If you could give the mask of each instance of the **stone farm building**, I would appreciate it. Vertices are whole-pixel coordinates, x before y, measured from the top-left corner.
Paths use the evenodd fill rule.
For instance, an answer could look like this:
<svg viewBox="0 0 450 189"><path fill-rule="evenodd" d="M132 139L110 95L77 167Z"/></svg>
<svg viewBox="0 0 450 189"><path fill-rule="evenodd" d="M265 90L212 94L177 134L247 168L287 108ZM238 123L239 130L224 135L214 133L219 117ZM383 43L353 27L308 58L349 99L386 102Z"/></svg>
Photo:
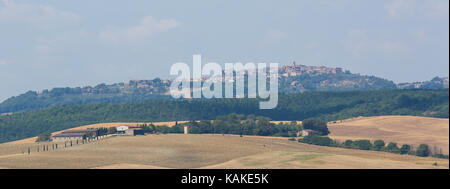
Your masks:
<svg viewBox="0 0 450 189"><path fill-rule="evenodd" d="M82 140L95 137L98 136L99 129L80 129L78 130L69 130L63 131L59 134L54 135L52 138L53 141L63 141L78 140Z"/></svg>
<svg viewBox="0 0 450 189"><path fill-rule="evenodd" d="M144 135L144 130L141 129L143 128L137 127L128 126L122 125L124 126L120 126L116 127L117 133L120 135L134 136L139 135Z"/></svg>
<svg viewBox="0 0 450 189"><path fill-rule="evenodd" d="M304 129L302 130L297 133L297 136L306 136L311 135L315 133L315 131L310 129Z"/></svg>

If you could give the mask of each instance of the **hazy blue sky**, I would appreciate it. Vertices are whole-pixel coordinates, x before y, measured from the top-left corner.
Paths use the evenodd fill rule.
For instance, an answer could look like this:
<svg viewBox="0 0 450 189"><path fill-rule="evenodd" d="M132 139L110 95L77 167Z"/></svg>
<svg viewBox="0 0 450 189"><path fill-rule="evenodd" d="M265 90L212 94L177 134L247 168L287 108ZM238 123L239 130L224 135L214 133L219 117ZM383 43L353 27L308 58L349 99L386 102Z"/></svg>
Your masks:
<svg viewBox="0 0 450 189"><path fill-rule="evenodd" d="M192 64L192 54L202 54L204 61L227 62L277 62L281 64L290 64L295 60L298 64L342 67L356 73L379 76L398 82L428 80L435 76L448 76L449 62L449 0L395 0L391 1L375 0L328 0L288 1L179 1L149 1L75 0L71 1L49 0L16 1L8 0L0 0L0 101L30 90L39 90L56 87L71 87L93 85L104 83L126 82L131 79L151 79L155 77L168 78L170 66L177 61Z"/></svg>

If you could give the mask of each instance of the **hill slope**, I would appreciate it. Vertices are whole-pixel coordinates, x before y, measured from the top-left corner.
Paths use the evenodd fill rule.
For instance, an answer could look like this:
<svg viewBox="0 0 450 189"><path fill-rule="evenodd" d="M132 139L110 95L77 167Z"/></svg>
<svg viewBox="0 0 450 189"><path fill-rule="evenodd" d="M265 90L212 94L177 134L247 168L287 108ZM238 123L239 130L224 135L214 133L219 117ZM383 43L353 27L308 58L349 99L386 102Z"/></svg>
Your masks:
<svg viewBox="0 0 450 189"><path fill-rule="evenodd" d="M309 92L281 95L279 97L278 107L270 110L259 110L258 99L221 99L199 100L154 100L138 103L114 104L95 104L55 107L38 111L19 113L4 116L0 116L0 142L4 142L36 136L44 132L51 132L89 124L111 122L147 122L189 120L211 120L221 115L235 113L247 115L251 114L268 117L274 120L302 120L308 118L315 117L327 120L337 120L360 116L393 115L410 115L440 117L448 118L449 90L383 90L380 91L319 92Z"/></svg>
<svg viewBox="0 0 450 189"><path fill-rule="evenodd" d="M241 137L233 135L193 135L170 134L166 135L129 136L108 138L86 144L75 145L71 147L36 153L34 146L30 155L21 155L19 150L26 150L27 146L0 144L0 167L9 168L134 168L138 167L145 168L287 168L291 169L296 168L402 168L406 169L417 168L443 168L448 169L448 160L442 159L417 157L380 152L324 147L304 144L293 141L268 137L259 137L247 136ZM433 166L433 162L437 162L438 166ZM9 150L9 152L1 152Z"/></svg>
<svg viewBox="0 0 450 189"><path fill-rule="evenodd" d="M449 154L449 119L434 118L411 116L376 116L374 117L363 117L350 119L328 124L330 132L330 137L342 141L342 142L347 139L368 139L372 140L383 139L386 143L391 142L395 142L399 144L410 144L416 147L420 144L429 144L432 150L437 150L437 154L441 148L443 154ZM432 148L436 145L436 149Z"/></svg>
<svg viewBox="0 0 450 189"><path fill-rule="evenodd" d="M44 90L39 92L31 91L6 100L0 104L0 113L20 112L40 109L50 107L65 105L90 104L97 103L115 103L138 102L158 98L170 98L168 91L172 80L162 80L158 78L151 80L132 80L127 83L119 83L110 85L100 84L94 87L89 86L80 88L56 88L49 90ZM396 88L395 84L391 81L373 76L365 76L357 74L353 74L348 71L344 72L339 68L332 68L312 66L295 65L293 66L284 66L280 68L279 75L279 91L286 93L304 91L314 91L318 90L323 91L329 90L334 91L361 90L388 89L392 89Z"/></svg>

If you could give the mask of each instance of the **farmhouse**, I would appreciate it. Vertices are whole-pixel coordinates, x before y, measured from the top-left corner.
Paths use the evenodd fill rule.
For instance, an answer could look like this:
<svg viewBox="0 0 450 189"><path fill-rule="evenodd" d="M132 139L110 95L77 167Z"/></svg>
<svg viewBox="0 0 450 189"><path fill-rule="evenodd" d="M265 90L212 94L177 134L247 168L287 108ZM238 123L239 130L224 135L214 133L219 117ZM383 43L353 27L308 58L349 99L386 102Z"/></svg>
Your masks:
<svg viewBox="0 0 450 189"><path fill-rule="evenodd" d="M83 140L87 138L87 135L84 133L63 133L55 135L52 138L52 140L58 142L58 141L62 141L79 140Z"/></svg>
<svg viewBox="0 0 450 189"><path fill-rule="evenodd" d="M87 128L89 129L85 129L71 130L67 130L62 132L62 134L71 133L83 133L91 137L95 137L98 136L99 129L91 128Z"/></svg>
<svg viewBox="0 0 450 189"><path fill-rule="evenodd" d="M145 134L143 129L141 128L131 128L127 130L126 134L132 136L140 135L144 135Z"/></svg>
<svg viewBox="0 0 450 189"><path fill-rule="evenodd" d="M306 136L311 135L315 133L315 131L310 129L303 129L303 130L298 132L297 135L298 136Z"/></svg>
<svg viewBox="0 0 450 189"><path fill-rule="evenodd" d="M129 127L124 125L116 127L116 130L118 134L125 134L125 131L129 129Z"/></svg>
<svg viewBox="0 0 450 189"><path fill-rule="evenodd" d="M59 134L54 135L52 138L53 141L63 141L78 140L82 140L98 136L99 129L81 129L77 130L69 130L63 131Z"/></svg>
<svg viewBox="0 0 450 189"><path fill-rule="evenodd" d="M138 135L144 135L144 130L141 130L143 129L139 127L123 126L118 126L120 127L116 127L117 133L121 135L135 136Z"/></svg>

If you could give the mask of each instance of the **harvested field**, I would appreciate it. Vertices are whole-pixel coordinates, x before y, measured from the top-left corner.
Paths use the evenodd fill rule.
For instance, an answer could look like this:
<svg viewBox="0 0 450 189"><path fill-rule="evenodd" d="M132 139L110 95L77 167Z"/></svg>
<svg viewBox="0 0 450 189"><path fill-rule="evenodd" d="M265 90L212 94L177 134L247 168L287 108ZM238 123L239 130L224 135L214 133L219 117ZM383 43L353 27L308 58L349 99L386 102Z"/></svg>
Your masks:
<svg viewBox="0 0 450 189"><path fill-rule="evenodd" d="M143 124L150 124L150 122L146 123L142 122L115 122L111 123L102 123L86 125L72 128L66 130L88 129L86 128L104 128L117 127L122 125L131 126L137 126ZM28 138L20 140L9 142L7 143L12 144L29 144L34 143L37 139L37 137L30 137L32 138ZM175 125L176 121L170 121L168 122L151 122L152 123L157 126L160 126L165 125L170 127ZM53 132L52 135L58 134L62 132L60 131L56 131L58 132ZM178 121L178 123L184 123L188 121L186 121Z"/></svg>
<svg viewBox="0 0 450 189"><path fill-rule="evenodd" d="M369 139L373 141L377 139L383 139L386 143L391 142L396 142L399 144L411 144L416 147L420 144L427 144L431 147L433 151L439 152L441 149L444 154L449 154L449 119L409 116L378 116L374 117L362 117L345 120L335 123L329 123L330 137L342 141L349 139Z"/></svg>
<svg viewBox="0 0 450 189"><path fill-rule="evenodd" d="M241 137L234 135L196 135L168 134L164 135L128 136L110 137L89 143L61 149L22 155L10 155L3 153L0 158L0 167L5 168L128 168L287 168L291 169L296 168L443 168L448 169L448 159L426 158L380 152L324 147L299 143L295 141L290 141L285 138L279 138L248 136ZM7 151L14 154L12 149L18 149L20 144L0 144L0 151ZM436 162L439 166L432 166Z"/></svg>

